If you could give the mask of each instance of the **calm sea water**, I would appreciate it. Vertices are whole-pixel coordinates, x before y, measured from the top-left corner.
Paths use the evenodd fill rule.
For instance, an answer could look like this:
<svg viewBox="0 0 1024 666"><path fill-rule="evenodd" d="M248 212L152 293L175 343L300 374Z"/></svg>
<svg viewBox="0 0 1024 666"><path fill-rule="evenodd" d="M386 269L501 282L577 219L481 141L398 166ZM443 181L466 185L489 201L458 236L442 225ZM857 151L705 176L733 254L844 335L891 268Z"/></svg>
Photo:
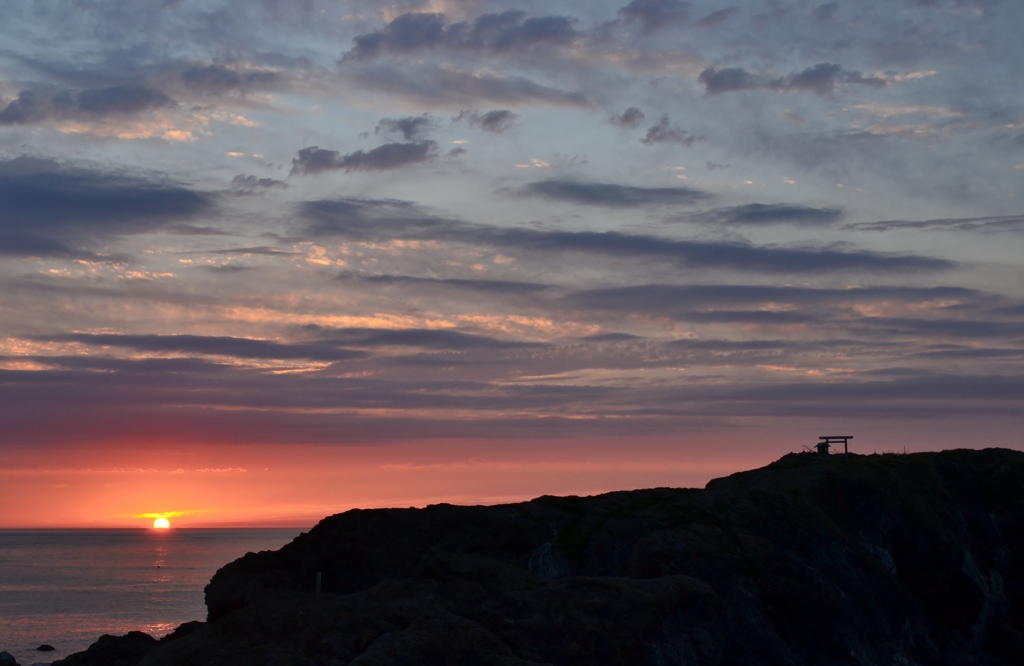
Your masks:
<svg viewBox="0 0 1024 666"><path fill-rule="evenodd" d="M300 529L173 529L160 531L148 529L91 530L0 530L0 649L12 653L22 665L45 664L84 649L104 633L119 634L136 629L162 637L183 622L206 619L203 589L218 568L250 551L278 549L300 534ZM55 652L40 653L34 649L44 642L58 648Z"/></svg>

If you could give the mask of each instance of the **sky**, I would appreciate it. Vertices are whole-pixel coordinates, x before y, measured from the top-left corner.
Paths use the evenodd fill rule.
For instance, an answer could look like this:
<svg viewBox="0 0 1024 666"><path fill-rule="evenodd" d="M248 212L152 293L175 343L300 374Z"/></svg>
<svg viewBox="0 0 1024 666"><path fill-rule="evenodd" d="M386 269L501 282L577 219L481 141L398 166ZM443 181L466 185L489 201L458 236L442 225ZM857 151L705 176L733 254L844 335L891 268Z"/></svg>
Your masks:
<svg viewBox="0 0 1024 666"><path fill-rule="evenodd" d="M0 4L0 527L143 526L162 513L176 526L305 525L349 508L519 501L543 494L585 494L651 486L691 486L813 446L820 435L853 435L851 450L862 453L996 446L1020 448L1024 411L1024 4L1016 0L711 1L420 0L13 0Z"/></svg>

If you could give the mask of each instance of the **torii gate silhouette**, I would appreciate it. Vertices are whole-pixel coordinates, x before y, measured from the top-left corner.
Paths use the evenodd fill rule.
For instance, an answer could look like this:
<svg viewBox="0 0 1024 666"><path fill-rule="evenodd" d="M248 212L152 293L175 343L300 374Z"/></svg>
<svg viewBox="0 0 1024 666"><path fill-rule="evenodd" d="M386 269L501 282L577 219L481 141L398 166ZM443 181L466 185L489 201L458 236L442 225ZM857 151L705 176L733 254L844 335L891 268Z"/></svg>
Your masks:
<svg viewBox="0 0 1024 666"><path fill-rule="evenodd" d="M844 454L848 454L848 441L854 437L852 436L819 436L819 440L823 440L814 446L820 455L829 455L829 451L831 444L837 444L842 442L844 446Z"/></svg>

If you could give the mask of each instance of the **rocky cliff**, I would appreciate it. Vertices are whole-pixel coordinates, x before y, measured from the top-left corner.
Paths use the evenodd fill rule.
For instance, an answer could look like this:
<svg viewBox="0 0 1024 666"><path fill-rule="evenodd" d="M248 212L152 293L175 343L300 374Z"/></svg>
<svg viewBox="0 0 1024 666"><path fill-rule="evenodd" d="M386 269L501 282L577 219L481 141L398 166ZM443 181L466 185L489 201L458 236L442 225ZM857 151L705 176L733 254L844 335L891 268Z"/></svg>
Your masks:
<svg viewBox="0 0 1024 666"><path fill-rule="evenodd" d="M1024 453L990 448L917 454L829 457L794 453L764 468L712 481L704 490L660 489L618 492L593 497L545 497L519 504L487 507L433 506L424 509L358 510L329 517L279 551L250 554L220 569L206 589L209 620L184 626L175 635L144 649L142 666L283 664L364 665L467 664L588 664L800 664L1024 664ZM99 663L83 652L64 661L66 665ZM322 594L315 594L317 571L322 575Z"/></svg>

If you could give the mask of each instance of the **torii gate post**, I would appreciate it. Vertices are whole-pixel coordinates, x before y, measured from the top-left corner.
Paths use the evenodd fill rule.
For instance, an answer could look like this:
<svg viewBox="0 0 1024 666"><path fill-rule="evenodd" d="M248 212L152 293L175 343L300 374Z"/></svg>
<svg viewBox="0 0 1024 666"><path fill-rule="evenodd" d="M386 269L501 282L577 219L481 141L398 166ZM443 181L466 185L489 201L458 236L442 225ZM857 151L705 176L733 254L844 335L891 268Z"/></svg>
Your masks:
<svg viewBox="0 0 1024 666"><path fill-rule="evenodd" d="M828 445L842 443L844 444L844 455L848 453L848 441L854 437L852 436L819 436L819 446L823 444L826 445L826 449L827 451Z"/></svg>

